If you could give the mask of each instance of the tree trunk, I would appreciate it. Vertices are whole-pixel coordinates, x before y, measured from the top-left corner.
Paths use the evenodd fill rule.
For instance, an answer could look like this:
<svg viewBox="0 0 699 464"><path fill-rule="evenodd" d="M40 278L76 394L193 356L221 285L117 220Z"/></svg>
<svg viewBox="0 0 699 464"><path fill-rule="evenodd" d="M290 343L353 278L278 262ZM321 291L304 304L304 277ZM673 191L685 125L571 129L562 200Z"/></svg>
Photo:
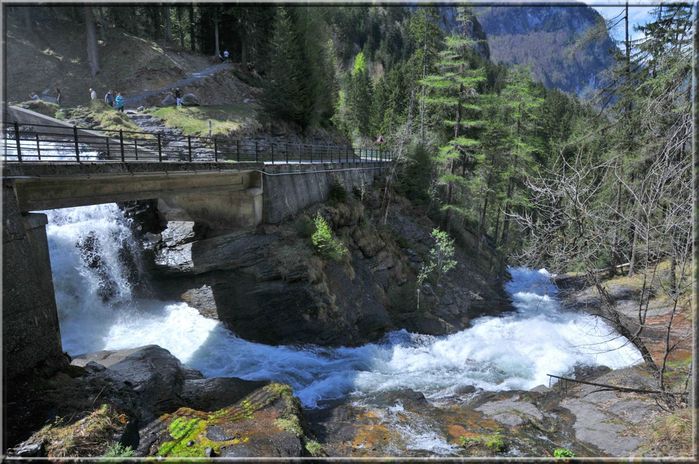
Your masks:
<svg viewBox="0 0 699 464"><path fill-rule="evenodd" d="M184 35L184 28L182 24L182 7L178 6L176 6L177 21L178 23L179 36L180 48L183 49L185 48Z"/></svg>
<svg viewBox="0 0 699 464"><path fill-rule="evenodd" d="M84 6L84 13L86 29L87 49L88 65L89 63L90 71L93 78L99 73L98 48L94 16L92 11L92 7L88 6Z"/></svg>
<svg viewBox="0 0 699 464"><path fill-rule="evenodd" d="M217 13L214 17L214 40L215 48L214 53L216 57L220 56L219 32L219 20L218 15Z"/></svg>
<svg viewBox="0 0 699 464"><path fill-rule="evenodd" d="M506 246L509 239L509 231L510 219L508 215L509 211L509 200L511 200L513 191L513 180L511 176L508 185L507 195L508 203L503 212L503 229L501 243L504 246Z"/></svg>
<svg viewBox="0 0 699 464"><path fill-rule="evenodd" d="M156 42L160 37L160 6L153 6L150 10L151 21L152 31L152 37Z"/></svg>
<svg viewBox="0 0 699 464"><path fill-rule="evenodd" d="M194 9L194 5L190 4L188 9L189 11L189 20L190 42L190 50L195 53L195 30Z"/></svg>
<svg viewBox="0 0 699 464"><path fill-rule="evenodd" d="M172 31L170 13L171 15L170 6L164 6L163 14L164 18L165 34L165 41L169 44L172 40Z"/></svg>

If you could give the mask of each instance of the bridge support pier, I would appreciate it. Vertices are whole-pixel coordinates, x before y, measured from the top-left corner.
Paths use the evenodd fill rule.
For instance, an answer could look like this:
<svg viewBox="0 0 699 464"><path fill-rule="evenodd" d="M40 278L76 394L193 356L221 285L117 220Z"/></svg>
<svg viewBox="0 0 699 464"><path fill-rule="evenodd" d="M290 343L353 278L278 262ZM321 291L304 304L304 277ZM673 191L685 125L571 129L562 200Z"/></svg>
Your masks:
<svg viewBox="0 0 699 464"><path fill-rule="evenodd" d="M47 222L46 215L34 213L22 214L19 208L13 181L4 180L3 185L3 300L2 304L3 352L3 370L5 383L19 375L37 369L41 369L48 373L61 367L65 361L61 344L60 331L50 264L48 244L45 226Z"/></svg>

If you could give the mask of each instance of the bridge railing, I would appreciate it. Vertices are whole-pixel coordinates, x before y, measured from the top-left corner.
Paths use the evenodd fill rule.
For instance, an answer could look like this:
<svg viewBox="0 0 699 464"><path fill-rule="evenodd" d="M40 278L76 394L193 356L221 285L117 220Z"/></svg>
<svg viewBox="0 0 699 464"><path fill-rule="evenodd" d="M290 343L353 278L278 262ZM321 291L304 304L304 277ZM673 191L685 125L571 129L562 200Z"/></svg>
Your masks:
<svg viewBox="0 0 699 464"><path fill-rule="evenodd" d="M373 147L355 147L346 145L286 143L271 142L267 140L220 137L199 137L152 132L94 129L80 127L3 122L3 161L9 163L36 162L132 162L136 161L165 162L249 162L282 164L390 162L393 157L389 151Z"/></svg>

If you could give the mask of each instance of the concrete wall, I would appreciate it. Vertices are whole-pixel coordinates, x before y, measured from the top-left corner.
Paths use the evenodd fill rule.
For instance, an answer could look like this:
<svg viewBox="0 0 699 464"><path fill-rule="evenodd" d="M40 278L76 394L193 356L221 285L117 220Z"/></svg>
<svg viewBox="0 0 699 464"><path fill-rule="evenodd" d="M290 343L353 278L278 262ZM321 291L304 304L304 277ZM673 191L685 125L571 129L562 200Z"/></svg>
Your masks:
<svg viewBox="0 0 699 464"><path fill-rule="evenodd" d="M388 165L384 164L369 164L363 167L358 167L354 164L348 164L305 165L297 166L291 165L265 166L263 178L264 193L263 218L264 223L277 224L296 214L300 210L313 204L327 200L330 188L334 181L339 182L349 193L354 188L372 184L376 178L380 177Z"/></svg>
<svg viewBox="0 0 699 464"><path fill-rule="evenodd" d="M2 304L3 350L3 367L5 379L10 379L24 372L39 368L50 371L62 365L63 361L62 350L45 227L47 220L44 214L20 214L12 181L3 181L3 300Z"/></svg>

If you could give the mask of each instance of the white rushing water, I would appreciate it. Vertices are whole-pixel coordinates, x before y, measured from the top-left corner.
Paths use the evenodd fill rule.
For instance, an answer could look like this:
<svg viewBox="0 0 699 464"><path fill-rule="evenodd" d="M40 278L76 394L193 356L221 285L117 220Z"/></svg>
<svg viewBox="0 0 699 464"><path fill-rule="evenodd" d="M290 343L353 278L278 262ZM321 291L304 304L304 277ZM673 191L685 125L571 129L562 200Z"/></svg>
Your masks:
<svg viewBox="0 0 699 464"><path fill-rule="evenodd" d="M136 253L135 241L121 211L113 204L50 211L47 229L64 349L73 355L104 349L119 349L154 344L164 347L183 362L209 376L234 376L250 380L271 379L291 384L305 406L314 407L324 400L352 395L357 398L381 391L407 388L422 392L430 399L439 399L452 395L461 387L469 385L488 390L527 389L549 382L546 374L568 374L576 364L601 365L618 368L640 362L640 353L597 317L563 310L556 298L556 291L546 270L511 269L512 279L506 287L518 311L499 317L485 317L475 320L472 327L452 335L437 337L399 331L391 333L382 342L351 348L272 346L246 341L236 336L216 321L202 317L197 310L182 302L168 302L134 297L134 284L144 276L124 259Z"/></svg>

